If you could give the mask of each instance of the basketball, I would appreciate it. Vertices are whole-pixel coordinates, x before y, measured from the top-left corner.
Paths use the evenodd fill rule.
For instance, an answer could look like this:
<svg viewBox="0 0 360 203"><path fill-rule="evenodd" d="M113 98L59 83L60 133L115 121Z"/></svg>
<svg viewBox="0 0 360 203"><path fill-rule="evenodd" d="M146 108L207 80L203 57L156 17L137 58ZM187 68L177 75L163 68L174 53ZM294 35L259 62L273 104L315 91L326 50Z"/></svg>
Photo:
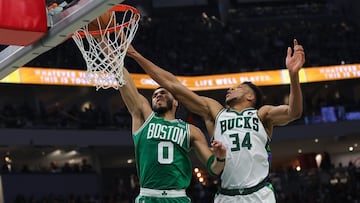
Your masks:
<svg viewBox="0 0 360 203"><path fill-rule="evenodd" d="M101 30L106 28L110 22L110 20L112 20L111 25L108 27L113 27L114 23L114 19L110 18L112 17L112 12L108 11L92 21L88 24L88 30L91 31ZM99 24L100 22L100 26Z"/></svg>

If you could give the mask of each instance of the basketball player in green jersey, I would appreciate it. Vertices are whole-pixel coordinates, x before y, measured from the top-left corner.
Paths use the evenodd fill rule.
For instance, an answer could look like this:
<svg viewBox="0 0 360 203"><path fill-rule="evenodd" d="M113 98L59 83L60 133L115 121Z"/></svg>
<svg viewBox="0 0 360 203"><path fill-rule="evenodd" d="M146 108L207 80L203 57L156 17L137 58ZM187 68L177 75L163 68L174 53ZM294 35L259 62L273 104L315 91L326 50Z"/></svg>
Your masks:
<svg viewBox="0 0 360 203"><path fill-rule="evenodd" d="M221 142L215 141L211 143L212 151L209 148L205 136L200 129L179 119L175 119L175 113L178 106L178 101L165 88L158 88L153 92L151 106L146 98L139 93L127 70L124 68L123 73L126 84L120 88L121 95L132 117L132 127L133 139L135 147L135 154L140 186L140 193L136 200L137 203L187 203L192 202L186 194L185 190L190 184L192 176L192 165L189 156L190 149L193 149L201 162L205 164L210 173L220 174L224 167L224 163L226 155L226 150Z"/></svg>
<svg viewBox="0 0 360 203"><path fill-rule="evenodd" d="M221 188L217 197L215 197L215 203L254 203L265 202L272 203L276 201L274 193L271 184L267 182L268 175L270 170L270 164L271 158L269 145L272 135L273 127L278 126L285 125L298 118L302 115L302 94L299 81L299 71L305 62L305 54L302 46L294 39L294 45L293 49L288 47L286 59L286 65L290 79L290 87L289 104L276 106L268 105L262 106L262 95L259 89L255 85L250 82L245 82L235 87L228 90L225 99L226 105L225 109L217 100L200 96L188 89L181 83L177 79L174 75L162 69L144 57L131 46L129 48L126 55L133 58L155 81L168 90L191 111L199 115L204 119L208 132L212 135L214 140L218 140L225 144L227 149L226 164L221 176Z"/></svg>

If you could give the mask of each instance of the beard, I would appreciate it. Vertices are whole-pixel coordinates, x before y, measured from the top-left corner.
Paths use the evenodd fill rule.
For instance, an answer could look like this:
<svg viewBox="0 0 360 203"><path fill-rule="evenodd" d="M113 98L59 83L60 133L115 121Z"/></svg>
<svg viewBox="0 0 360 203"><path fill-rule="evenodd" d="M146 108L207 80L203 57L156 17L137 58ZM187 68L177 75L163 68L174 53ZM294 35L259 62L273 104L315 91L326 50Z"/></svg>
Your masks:
<svg viewBox="0 0 360 203"><path fill-rule="evenodd" d="M237 99L237 97L235 97L231 99L225 101L225 104L228 106L232 106L232 104L234 104Z"/></svg>
<svg viewBox="0 0 360 203"><path fill-rule="evenodd" d="M153 107L153 111L158 114L161 115L162 115L171 110L172 110L172 100L168 100L165 107Z"/></svg>

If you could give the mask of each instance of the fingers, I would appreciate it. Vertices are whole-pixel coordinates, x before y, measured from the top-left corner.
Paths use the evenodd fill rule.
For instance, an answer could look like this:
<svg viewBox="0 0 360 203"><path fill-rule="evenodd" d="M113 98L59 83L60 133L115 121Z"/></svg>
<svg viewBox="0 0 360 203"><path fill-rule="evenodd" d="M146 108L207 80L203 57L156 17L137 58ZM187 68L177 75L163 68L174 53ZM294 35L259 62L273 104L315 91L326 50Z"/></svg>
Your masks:
<svg viewBox="0 0 360 203"><path fill-rule="evenodd" d="M301 56L301 63L304 64L305 62L305 53L302 49L302 51L299 51L299 53Z"/></svg>
<svg viewBox="0 0 360 203"><path fill-rule="evenodd" d="M221 146L221 143L218 141L217 140L213 140L211 143L211 144L213 147L217 147Z"/></svg>
<svg viewBox="0 0 360 203"><path fill-rule="evenodd" d="M224 145L223 146L222 142L215 140L214 139L211 143L211 146L215 149L225 150L226 149Z"/></svg>
<svg viewBox="0 0 360 203"><path fill-rule="evenodd" d="M290 47L288 47L287 52L287 58L291 57L292 53L292 48Z"/></svg>
<svg viewBox="0 0 360 203"><path fill-rule="evenodd" d="M298 54L305 55L304 50L302 45L299 45L298 41L296 40L298 39L295 39L293 40L294 46L293 48L294 52L291 51L293 50L289 47L288 46L287 53L287 57L291 57L293 53L294 54Z"/></svg>
<svg viewBox="0 0 360 203"><path fill-rule="evenodd" d="M293 40L294 44L294 51L304 51L304 50L302 46L301 44L300 46L297 40L298 39L295 39Z"/></svg>
<svg viewBox="0 0 360 203"><path fill-rule="evenodd" d="M211 145L213 149L213 150L218 149L219 149L219 143L216 141L214 139L211 143Z"/></svg>
<svg viewBox="0 0 360 203"><path fill-rule="evenodd" d="M305 59L304 60L305 56L305 53L303 48L304 47L300 45L296 45L294 48L294 54L299 55L301 55L301 59L302 57L304 61Z"/></svg>
<svg viewBox="0 0 360 203"><path fill-rule="evenodd" d="M212 154L213 152L216 156L217 157L222 158L226 158L226 148L222 143L222 142L215 140L214 139L211 143L212 149L211 147Z"/></svg>
<svg viewBox="0 0 360 203"><path fill-rule="evenodd" d="M298 46L298 42L297 39L295 39L293 40L294 46L294 48L297 44Z"/></svg>

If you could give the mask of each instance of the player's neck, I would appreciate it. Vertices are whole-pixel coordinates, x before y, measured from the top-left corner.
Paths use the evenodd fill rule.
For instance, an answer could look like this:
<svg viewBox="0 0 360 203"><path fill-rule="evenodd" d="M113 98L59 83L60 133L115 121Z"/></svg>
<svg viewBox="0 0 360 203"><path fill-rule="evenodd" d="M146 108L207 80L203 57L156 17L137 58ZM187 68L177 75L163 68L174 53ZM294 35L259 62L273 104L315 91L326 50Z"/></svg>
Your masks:
<svg viewBox="0 0 360 203"><path fill-rule="evenodd" d="M175 113L171 111L168 111L162 114L159 114L157 115L161 117L165 120L175 120Z"/></svg>
<svg viewBox="0 0 360 203"><path fill-rule="evenodd" d="M245 109L254 107L250 104L252 103L245 102L241 102L243 103L236 103L228 107L231 108L229 109L235 110L239 112L243 111Z"/></svg>

